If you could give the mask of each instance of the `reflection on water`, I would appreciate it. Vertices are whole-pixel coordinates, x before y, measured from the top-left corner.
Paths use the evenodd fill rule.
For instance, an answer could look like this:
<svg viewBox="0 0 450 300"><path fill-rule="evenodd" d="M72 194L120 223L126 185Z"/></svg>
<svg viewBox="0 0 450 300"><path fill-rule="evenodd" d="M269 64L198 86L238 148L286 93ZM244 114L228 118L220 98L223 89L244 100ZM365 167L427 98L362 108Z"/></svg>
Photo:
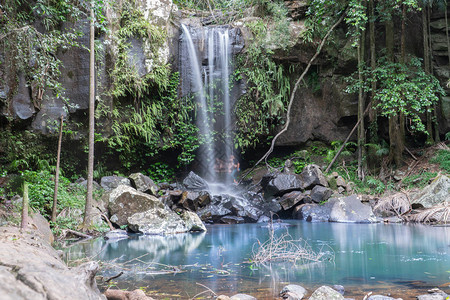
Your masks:
<svg viewBox="0 0 450 300"><path fill-rule="evenodd" d="M133 236L127 239L112 243L99 239L74 246L67 251L68 259L76 259L87 255L106 262L114 261L116 265L127 262L132 265L119 280L118 286L125 288L148 287L154 291L170 292L181 298L191 297L203 289L195 283L202 283L216 292L231 294L239 292L275 296L286 283L295 283L308 286L341 284L345 286L368 285L372 287L389 283L418 281L429 286L437 286L450 281L450 228L412 225L311 223L299 221L289 221L293 226L279 230L280 234L288 230L293 238L306 240L315 252L327 245L335 251L335 261L294 266L290 263L256 266L249 263L253 245L258 241L265 241L268 237L268 231L259 224L221 225L210 226L207 233L194 233L166 236ZM159 275L158 270L172 270L171 274ZM104 276L114 274L118 270L110 269ZM151 265L152 268L137 268Z"/></svg>

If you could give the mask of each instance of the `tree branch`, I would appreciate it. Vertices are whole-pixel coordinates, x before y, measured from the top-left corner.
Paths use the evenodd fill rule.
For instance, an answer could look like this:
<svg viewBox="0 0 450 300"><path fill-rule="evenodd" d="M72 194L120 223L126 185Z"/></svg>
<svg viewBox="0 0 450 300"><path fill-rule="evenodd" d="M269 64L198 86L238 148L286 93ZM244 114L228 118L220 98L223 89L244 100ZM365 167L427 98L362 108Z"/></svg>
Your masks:
<svg viewBox="0 0 450 300"><path fill-rule="evenodd" d="M310 60L308 64L305 69L295 83L294 88L291 94L287 112L286 123L284 127L273 139L271 145L269 149L253 167L247 172L242 177L239 183L247 177L256 167L258 165L264 160L267 166L268 165L267 160L269 156L274 150L275 143L279 136L285 132L286 132L290 124L291 119L290 115L292 106L294 101L295 94L298 88L300 83L309 70L312 64L320 53L326 41L331 34L334 29L342 22L347 12L348 7L343 13L337 22L333 24L333 25L328 31L322 40L314 55Z"/></svg>

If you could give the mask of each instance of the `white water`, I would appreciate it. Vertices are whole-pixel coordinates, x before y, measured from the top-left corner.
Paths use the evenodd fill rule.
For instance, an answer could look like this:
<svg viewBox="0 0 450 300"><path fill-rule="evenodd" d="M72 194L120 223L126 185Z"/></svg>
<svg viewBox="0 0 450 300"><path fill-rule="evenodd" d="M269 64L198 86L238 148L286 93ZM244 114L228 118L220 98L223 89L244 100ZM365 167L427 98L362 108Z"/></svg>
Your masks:
<svg viewBox="0 0 450 300"><path fill-rule="evenodd" d="M200 175L209 181L212 194L224 193L233 182L233 175L228 167L233 155L233 145L232 100L230 96L230 75L232 71L231 46L229 30L223 27L192 28L182 25L183 32L182 43L187 43L188 59L189 65L192 75L189 79L198 105L198 112L197 125L206 142L205 149L198 152L198 160L201 166ZM200 59L203 50L206 57L204 66ZM198 48L194 42L195 38L200 40ZM182 52L184 47L180 47Z"/></svg>

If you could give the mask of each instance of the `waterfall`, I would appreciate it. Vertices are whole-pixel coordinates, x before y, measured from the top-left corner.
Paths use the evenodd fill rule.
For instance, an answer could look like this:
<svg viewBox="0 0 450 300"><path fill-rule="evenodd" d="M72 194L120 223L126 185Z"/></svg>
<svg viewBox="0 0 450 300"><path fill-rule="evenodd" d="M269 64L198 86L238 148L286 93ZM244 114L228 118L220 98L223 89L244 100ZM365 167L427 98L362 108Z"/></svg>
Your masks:
<svg viewBox="0 0 450 300"><path fill-rule="evenodd" d="M232 41L229 28L225 26L214 26L202 28L194 28L182 25L183 34L180 40L180 67L182 82L182 95L194 94L198 109L197 124L201 134L205 139L205 145L198 151L197 158L200 175L207 179L211 186L220 186L213 183L229 185L233 182L233 177L237 167L237 162L233 149L233 136L232 107L236 97L230 91L230 77L232 73ZM216 192L220 192L218 187Z"/></svg>

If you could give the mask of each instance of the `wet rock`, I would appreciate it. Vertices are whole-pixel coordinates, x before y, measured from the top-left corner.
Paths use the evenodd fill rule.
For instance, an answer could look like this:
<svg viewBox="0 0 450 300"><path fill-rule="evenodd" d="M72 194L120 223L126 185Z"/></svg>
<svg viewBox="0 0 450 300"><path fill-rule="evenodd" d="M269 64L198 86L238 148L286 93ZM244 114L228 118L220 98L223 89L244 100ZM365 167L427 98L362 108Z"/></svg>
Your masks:
<svg viewBox="0 0 450 300"><path fill-rule="evenodd" d="M444 295L438 294L426 294L424 295L420 295L416 297L417 299L418 300L446 300L446 297Z"/></svg>
<svg viewBox="0 0 450 300"><path fill-rule="evenodd" d="M323 186L317 185L312 189L311 194L310 196L313 202L319 203L325 201L329 199L333 191Z"/></svg>
<svg viewBox="0 0 450 300"><path fill-rule="evenodd" d="M419 204L426 208L428 208L444 203L450 203L450 178L444 175L440 175L435 178L431 184L426 187L421 191L411 197L411 204L415 205Z"/></svg>
<svg viewBox="0 0 450 300"><path fill-rule="evenodd" d="M108 240L118 240L128 238L128 234L125 230L117 229L116 230L112 230L108 232L104 235L104 238Z"/></svg>
<svg viewBox="0 0 450 300"><path fill-rule="evenodd" d="M298 219L305 220L309 222L328 222L330 218L331 210L334 204L337 200L336 198L332 198L328 200L328 201L321 205L317 204L306 204L302 206L296 211L294 213L293 218Z"/></svg>
<svg viewBox="0 0 450 300"><path fill-rule="evenodd" d="M188 175L183 181L183 185L189 190L208 190L209 188L208 183L202 178L193 172L191 171Z"/></svg>
<svg viewBox="0 0 450 300"><path fill-rule="evenodd" d="M144 212L140 212L134 214L128 218L128 228L133 231L152 235L160 235L181 233L189 231L189 229L179 215L172 211L157 206Z"/></svg>
<svg viewBox="0 0 450 300"><path fill-rule="evenodd" d="M283 195L279 200L279 202L281 206L284 210L287 210L296 205L300 202L305 198L305 194L299 191L294 191Z"/></svg>
<svg viewBox="0 0 450 300"><path fill-rule="evenodd" d="M309 299L310 300L344 300L344 298L341 294L330 287L326 286L321 286L320 288L316 289Z"/></svg>
<svg viewBox="0 0 450 300"><path fill-rule="evenodd" d="M254 297L246 294L237 294L233 296L229 299L232 300L256 300L258 299Z"/></svg>
<svg viewBox="0 0 450 300"><path fill-rule="evenodd" d="M362 203L355 194L347 197L339 198L335 201L331 209L329 222L355 223L372 223L379 222L379 220L374 214L371 207Z"/></svg>
<svg viewBox="0 0 450 300"><path fill-rule="evenodd" d="M303 170L301 174L300 175L301 180L303 183L303 189L309 189L317 185L320 185L326 187L328 186L328 183L325 177L320 169L317 165L307 165Z"/></svg>
<svg viewBox="0 0 450 300"><path fill-rule="evenodd" d="M244 218L237 216L225 216L220 219L220 220L222 223L229 224L241 224L245 222Z"/></svg>
<svg viewBox="0 0 450 300"><path fill-rule="evenodd" d="M193 212L188 211L184 211L181 215L181 219L185 222L185 226L187 227L188 231L207 231L205 226L201 220L198 215Z"/></svg>
<svg viewBox="0 0 450 300"><path fill-rule="evenodd" d="M129 186L131 187L131 183L129 179L124 177L114 175L112 176L106 176L101 178L100 186L106 191L110 191L116 188L120 185L124 185Z"/></svg>
<svg viewBox="0 0 450 300"><path fill-rule="evenodd" d="M260 217L257 221L257 223L268 223L270 220L271 219L267 216L264 215Z"/></svg>
<svg viewBox="0 0 450 300"><path fill-rule="evenodd" d="M344 286L340 285L333 285L333 287L331 287L342 295L346 294L345 293L345 289Z"/></svg>
<svg viewBox="0 0 450 300"><path fill-rule="evenodd" d="M83 178L80 178L76 180L74 184L75 184L76 187L80 188L87 189L87 180ZM93 181L93 189L96 190L101 190L102 188L100 184L99 184L95 181Z"/></svg>
<svg viewBox="0 0 450 300"><path fill-rule="evenodd" d="M281 290L280 295L283 299L294 300L301 300L305 296L307 292L306 289L301 286L291 284L286 286Z"/></svg>
<svg viewBox="0 0 450 300"><path fill-rule="evenodd" d="M138 191L129 186L124 185L120 185L109 194L108 204L108 208L110 216L110 221L119 226L127 225L129 217L136 213L147 211L151 209L158 211L163 211L165 208L162 202L156 197Z"/></svg>
<svg viewBox="0 0 450 300"><path fill-rule="evenodd" d="M230 297L229 297L225 295L220 295L215 299L218 300L230 300Z"/></svg>
<svg viewBox="0 0 450 300"><path fill-rule="evenodd" d="M276 196L280 196L286 193L296 190L302 190L303 183L298 175L294 174L284 174L278 173L280 174L275 174L271 175L270 180L265 180L261 182L267 182L267 184L263 186L265 193L265 197Z"/></svg>
<svg viewBox="0 0 450 300"><path fill-rule="evenodd" d="M178 204L183 207L189 210L196 211L200 208L207 206L211 201L211 197L209 193L205 191L198 192L192 191L186 191L184 192L183 192L182 196Z"/></svg>
<svg viewBox="0 0 450 300"><path fill-rule="evenodd" d="M159 188L153 181L152 179L147 176L146 176L141 173L134 173L129 176L129 177L130 178L132 187L141 192L148 193L155 196L158 196Z"/></svg>

